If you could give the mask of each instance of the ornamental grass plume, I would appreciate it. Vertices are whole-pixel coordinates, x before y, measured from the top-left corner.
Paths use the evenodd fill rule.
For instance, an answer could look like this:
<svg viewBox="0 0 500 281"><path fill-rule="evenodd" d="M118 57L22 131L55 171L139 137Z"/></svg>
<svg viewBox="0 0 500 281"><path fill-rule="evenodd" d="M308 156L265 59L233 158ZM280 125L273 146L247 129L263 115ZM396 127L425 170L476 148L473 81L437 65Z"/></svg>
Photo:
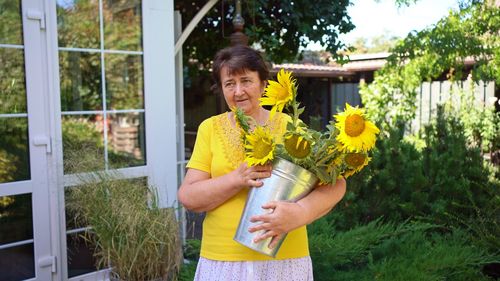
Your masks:
<svg viewBox="0 0 500 281"><path fill-rule="evenodd" d="M336 121L330 121L326 131L320 132L310 128L298 118L304 109L296 99L298 86L291 73L282 69L278 72L277 81L269 80L263 96L260 100L260 106L271 106L270 119L277 112L281 112L285 109L289 109L289 120L284 134L277 139L273 138L265 126L256 125L253 130L249 124L258 124L250 121L251 117L245 115L241 109L234 107L236 122L241 129L243 142L245 148L246 162L250 165L264 164L272 161L275 157L280 157L290 161L314 173L319 179L322 184L333 183L340 177L346 178L358 172L368 164L371 159L368 154L374 146L379 129L366 117L363 109L346 104L346 110L333 116Z"/></svg>
<svg viewBox="0 0 500 281"><path fill-rule="evenodd" d="M80 235L92 249L98 269L110 268L110 280L146 280L163 281L175 279L181 262L180 240L178 226L174 208L160 208L155 186L149 186L145 178L131 179L119 179L124 176L115 171L99 171L98 161L96 148L82 147L82 149L70 151L66 163L74 170L95 171L75 175L80 185L68 188L65 195L67 210L74 219L73 223L86 230Z"/></svg>

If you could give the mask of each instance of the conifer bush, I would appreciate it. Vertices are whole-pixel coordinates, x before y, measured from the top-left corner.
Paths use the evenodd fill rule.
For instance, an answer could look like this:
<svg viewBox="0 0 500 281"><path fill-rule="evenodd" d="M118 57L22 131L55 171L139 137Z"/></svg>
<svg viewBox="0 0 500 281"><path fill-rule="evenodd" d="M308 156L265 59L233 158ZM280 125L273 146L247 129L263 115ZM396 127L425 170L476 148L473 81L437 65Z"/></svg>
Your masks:
<svg viewBox="0 0 500 281"><path fill-rule="evenodd" d="M334 211L309 227L311 252L316 280L490 280L484 273L484 265L500 263L499 247L500 227L498 222L500 201L498 168L484 161L479 148L470 144L464 132L463 124L456 112L446 111L440 107L437 112L437 117L425 129L420 137L407 138L401 129L391 129L378 141L373 160L364 171L348 179L348 193ZM408 220L417 221L409 224Z"/></svg>
<svg viewBox="0 0 500 281"><path fill-rule="evenodd" d="M469 242L469 237L465 231L458 229L442 232L436 230L442 229L438 226L419 222L384 223L380 220L375 220L365 225L357 226L350 230L341 232L336 231L334 223L329 223L326 219L322 219L310 226L310 246L313 263L315 280L347 280L385 280L390 281L405 280L490 280L481 271L483 265L499 260L498 257L487 253L482 249Z"/></svg>
<svg viewBox="0 0 500 281"><path fill-rule="evenodd" d="M480 242L492 249L498 249L498 242L491 237L500 237L500 229L498 222L500 201L499 182L495 177L495 168L484 161L479 148L468 145L462 125L458 118L440 108L436 119L426 128L422 138L425 144L423 149L408 141L401 130L390 131L385 138L378 141L372 162L357 176L353 176L348 183L348 193L336 210L329 215L342 230L347 230L359 223L366 223L382 216L389 221L400 222L410 218L415 218L432 223L452 227L476 228L473 232L486 240Z"/></svg>

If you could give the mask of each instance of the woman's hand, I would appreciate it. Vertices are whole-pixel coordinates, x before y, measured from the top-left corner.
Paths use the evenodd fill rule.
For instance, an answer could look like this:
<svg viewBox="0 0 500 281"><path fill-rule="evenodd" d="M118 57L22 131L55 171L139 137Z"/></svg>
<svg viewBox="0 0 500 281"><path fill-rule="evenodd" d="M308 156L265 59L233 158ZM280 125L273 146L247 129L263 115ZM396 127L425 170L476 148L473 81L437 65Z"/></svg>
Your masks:
<svg viewBox="0 0 500 281"><path fill-rule="evenodd" d="M343 197L346 191L346 183L344 179L338 179L334 185L324 185L318 186L309 194L295 203L283 201L275 201L269 202L262 206L265 209L271 209L269 213L250 217L251 222L262 222L249 228L250 232L261 231L265 232L254 239L255 243L273 236L268 248L273 248L277 245L278 241L287 233L297 228L310 223L328 213Z"/></svg>
<svg viewBox="0 0 500 281"><path fill-rule="evenodd" d="M227 174L214 178L208 173L200 170L192 169L188 169L184 180L178 192L179 201L188 209L195 212L205 212L213 210L238 193L244 188L251 187L261 187L263 184L259 179L270 177L272 168L271 165L265 165L249 167L245 164L241 164L238 168Z"/></svg>
<svg viewBox="0 0 500 281"><path fill-rule="evenodd" d="M261 222L260 224L252 226L248 230L252 233L256 231L264 230L265 232L254 239L256 243L273 236L273 238L268 246L271 249L275 247L280 239L287 233L305 224L307 217L307 210L299 203L283 201L272 201L263 205L262 208L270 211L266 214L263 214L250 217L250 222Z"/></svg>
<svg viewBox="0 0 500 281"><path fill-rule="evenodd" d="M259 187L263 185L263 182L259 179L267 178L271 176L272 166L270 165L259 165L248 167L246 163L242 163L238 168L231 172L231 175L235 182L235 185L240 188L249 187Z"/></svg>

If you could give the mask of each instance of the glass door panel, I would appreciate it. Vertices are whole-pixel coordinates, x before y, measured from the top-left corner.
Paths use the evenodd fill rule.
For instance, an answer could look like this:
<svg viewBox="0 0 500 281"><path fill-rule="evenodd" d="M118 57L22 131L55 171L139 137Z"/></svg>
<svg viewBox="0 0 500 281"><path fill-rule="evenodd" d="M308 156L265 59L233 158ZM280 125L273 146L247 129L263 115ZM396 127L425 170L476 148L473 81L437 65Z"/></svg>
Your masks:
<svg viewBox="0 0 500 281"><path fill-rule="evenodd" d="M102 110L102 98L101 91L102 87L101 76L101 63L100 54L93 52L67 51L60 51L59 54L61 100L61 108L63 112L72 111L85 111Z"/></svg>
<svg viewBox="0 0 500 281"><path fill-rule="evenodd" d="M60 78L64 175L71 177L79 173L142 166L146 165L143 55L142 40L142 1L109 0L56 0L57 6L58 40ZM87 226L75 224L74 215L66 210L66 234L67 276L71 278L97 270L92 253L91 245L87 245L81 237ZM76 186L68 186L64 189L66 195Z"/></svg>
<svg viewBox="0 0 500 281"><path fill-rule="evenodd" d="M76 1L74 0L57 0L57 12L58 34L58 47L98 49L100 45L99 22L99 1L85 0Z"/></svg>
<svg viewBox="0 0 500 281"><path fill-rule="evenodd" d="M0 197L0 271L2 274L2 280L22 280L34 277L35 273L34 262L32 208L31 202L32 198L31 194L21 194L23 195L6 196Z"/></svg>
<svg viewBox="0 0 500 281"><path fill-rule="evenodd" d="M24 52L22 45L12 44L5 44L0 50L0 65L2 66L2 70L0 73L0 89L1 93L0 114L26 113L26 90L25 83L24 60Z"/></svg>
<svg viewBox="0 0 500 281"><path fill-rule="evenodd" d="M141 0L116 0L114 1L103 1L104 37L104 45L107 50L113 50L142 51L142 17Z"/></svg>
<svg viewBox="0 0 500 281"><path fill-rule="evenodd" d="M108 116L110 131L108 142L108 153L109 167L114 169L121 168L139 166L145 165L145 132L144 113L136 112L130 112L128 113L117 113L109 114Z"/></svg>
<svg viewBox="0 0 500 281"><path fill-rule="evenodd" d="M51 266L55 258L51 252L49 188L48 184L47 155L51 153L50 141L51 137L47 129L48 125L45 121L49 111L45 105L46 93L43 81L45 64L42 58L43 51L42 38L42 20L36 18L43 13L42 1L0 0L0 205L0 280L5 281L31 280L36 281L50 281L53 271Z"/></svg>
<svg viewBox="0 0 500 281"><path fill-rule="evenodd" d="M0 18L2 21L2 28L0 28L0 44L5 44L22 45L23 39L22 27L21 4L19 0L0 0Z"/></svg>
<svg viewBox="0 0 500 281"><path fill-rule="evenodd" d="M14 114L7 114L0 114L0 184L4 183L28 180L30 179L29 142L28 144L28 122L26 113ZM0 94L0 102L3 96ZM0 73L3 71L0 68Z"/></svg>
<svg viewBox="0 0 500 281"><path fill-rule="evenodd" d="M21 1L0 0L0 131L0 265L1 279L7 281L22 280L35 277L34 237L33 230L32 194L26 192L29 188L29 184L25 184L31 179L30 168L30 158L28 136L28 123L25 64L25 58L22 25Z"/></svg>

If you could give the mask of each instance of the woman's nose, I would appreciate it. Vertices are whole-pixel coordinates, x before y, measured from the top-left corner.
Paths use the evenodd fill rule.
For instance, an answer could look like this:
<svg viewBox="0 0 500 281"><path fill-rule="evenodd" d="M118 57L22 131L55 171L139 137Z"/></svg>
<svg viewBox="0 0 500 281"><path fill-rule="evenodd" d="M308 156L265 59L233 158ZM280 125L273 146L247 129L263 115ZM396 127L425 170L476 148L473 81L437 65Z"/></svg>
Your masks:
<svg viewBox="0 0 500 281"><path fill-rule="evenodd" d="M240 83L236 83L235 88L235 95L240 95L244 93L244 89L242 85Z"/></svg>

